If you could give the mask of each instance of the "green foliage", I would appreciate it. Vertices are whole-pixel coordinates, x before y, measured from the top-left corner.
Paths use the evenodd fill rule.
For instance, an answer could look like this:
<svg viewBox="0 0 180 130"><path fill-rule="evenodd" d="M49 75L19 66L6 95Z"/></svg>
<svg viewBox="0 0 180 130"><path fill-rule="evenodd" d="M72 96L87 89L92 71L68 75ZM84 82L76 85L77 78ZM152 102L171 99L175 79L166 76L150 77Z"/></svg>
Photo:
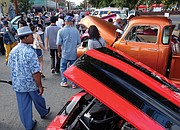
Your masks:
<svg viewBox="0 0 180 130"><path fill-rule="evenodd" d="M112 7L128 7L130 10L134 8L138 5L143 4L148 4L149 6L153 4L154 2L155 1L156 1L157 5L158 4L162 3L165 4L166 7L170 7L172 5L176 3L179 3L180 5L180 0L95 0L89 0L89 3L94 7L99 8L111 6Z"/></svg>
<svg viewBox="0 0 180 130"><path fill-rule="evenodd" d="M31 0L18 0L18 11L19 13L23 12L27 13L28 10L30 10L34 2L33 3L34 0L29 1Z"/></svg>
<svg viewBox="0 0 180 130"><path fill-rule="evenodd" d="M138 1L139 0L132 0L134 1L130 0L89 0L89 2L92 6L97 8L104 7L109 7L107 6L114 7L127 7L131 9L134 8Z"/></svg>

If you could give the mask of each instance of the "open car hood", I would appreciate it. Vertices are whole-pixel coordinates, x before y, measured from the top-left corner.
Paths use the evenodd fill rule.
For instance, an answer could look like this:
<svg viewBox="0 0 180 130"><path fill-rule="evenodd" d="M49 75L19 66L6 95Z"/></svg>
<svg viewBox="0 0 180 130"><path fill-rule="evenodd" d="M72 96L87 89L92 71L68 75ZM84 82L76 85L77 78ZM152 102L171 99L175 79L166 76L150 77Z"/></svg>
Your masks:
<svg viewBox="0 0 180 130"><path fill-rule="evenodd" d="M108 45L112 46L110 45L117 39L115 38L119 35L115 32L117 31L115 30L119 28L113 25L113 24L106 21L101 18L96 17L92 16L87 16L82 19L81 20L79 24L81 24L85 26L87 27L85 28L89 28L92 25L96 25L96 26L98 29L102 38L106 39L105 40L108 44Z"/></svg>
<svg viewBox="0 0 180 130"><path fill-rule="evenodd" d="M71 66L65 71L64 75L80 87L96 98L107 106L112 110L122 117L131 124L138 129L143 130L150 130L154 129L159 130L165 129L162 122L164 115L169 116L169 119L172 124L175 124L175 127L180 128L180 87L150 68L138 61L112 48L108 47L109 48L101 48L94 50L89 50L82 56ZM163 114L159 115L163 110ZM158 112L154 112L156 109Z"/></svg>

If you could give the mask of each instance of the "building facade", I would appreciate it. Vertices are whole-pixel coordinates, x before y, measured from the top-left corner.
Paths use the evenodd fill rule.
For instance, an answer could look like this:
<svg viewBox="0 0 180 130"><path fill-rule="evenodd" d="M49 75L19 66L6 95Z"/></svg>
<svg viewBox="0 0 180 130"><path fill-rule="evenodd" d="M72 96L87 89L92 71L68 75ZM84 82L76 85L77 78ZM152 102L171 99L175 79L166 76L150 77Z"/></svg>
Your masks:
<svg viewBox="0 0 180 130"><path fill-rule="evenodd" d="M47 8L52 10L53 9L58 9L60 5L62 5L62 7L65 2L65 0L30 0L34 3L32 7L37 8Z"/></svg>
<svg viewBox="0 0 180 130"><path fill-rule="evenodd" d="M8 13L9 6L10 4L10 0L0 0L0 17L1 15L6 16Z"/></svg>

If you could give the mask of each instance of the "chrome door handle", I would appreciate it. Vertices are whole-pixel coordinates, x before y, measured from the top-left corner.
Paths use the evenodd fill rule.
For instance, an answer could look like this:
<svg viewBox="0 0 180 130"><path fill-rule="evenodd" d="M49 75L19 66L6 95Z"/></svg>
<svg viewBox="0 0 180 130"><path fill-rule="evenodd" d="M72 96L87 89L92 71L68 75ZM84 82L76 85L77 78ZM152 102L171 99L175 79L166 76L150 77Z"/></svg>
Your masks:
<svg viewBox="0 0 180 130"><path fill-rule="evenodd" d="M153 51L157 51L157 49L153 48L148 48L147 50Z"/></svg>

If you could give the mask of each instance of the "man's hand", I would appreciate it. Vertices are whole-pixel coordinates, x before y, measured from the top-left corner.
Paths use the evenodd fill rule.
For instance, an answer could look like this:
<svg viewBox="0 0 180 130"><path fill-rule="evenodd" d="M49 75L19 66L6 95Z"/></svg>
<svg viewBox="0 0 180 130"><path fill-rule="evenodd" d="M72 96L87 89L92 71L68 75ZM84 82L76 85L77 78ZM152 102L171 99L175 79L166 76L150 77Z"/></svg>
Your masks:
<svg viewBox="0 0 180 130"><path fill-rule="evenodd" d="M61 58L61 45L56 46L58 47L58 57Z"/></svg>
<svg viewBox="0 0 180 130"><path fill-rule="evenodd" d="M10 31L10 28L8 27L6 27L6 31Z"/></svg>
<svg viewBox="0 0 180 130"><path fill-rule="evenodd" d="M33 74L33 77L37 85L39 90L39 94L37 95L42 95L44 90L44 86L43 88L41 81L41 76L40 72L37 72Z"/></svg>
<svg viewBox="0 0 180 130"><path fill-rule="evenodd" d="M44 91L44 87L39 87L39 94L37 95L42 95Z"/></svg>
<svg viewBox="0 0 180 130"><path fill-rule="evenodd" d="M58 57L61 58L61 54L62 53L58 52Z"/></svg>
<svg viewBox="0 0 180 130"><path fill-rule="evenodd" d="M46 47L46 51L49 51L51 49L48 47Z"/></svg>

